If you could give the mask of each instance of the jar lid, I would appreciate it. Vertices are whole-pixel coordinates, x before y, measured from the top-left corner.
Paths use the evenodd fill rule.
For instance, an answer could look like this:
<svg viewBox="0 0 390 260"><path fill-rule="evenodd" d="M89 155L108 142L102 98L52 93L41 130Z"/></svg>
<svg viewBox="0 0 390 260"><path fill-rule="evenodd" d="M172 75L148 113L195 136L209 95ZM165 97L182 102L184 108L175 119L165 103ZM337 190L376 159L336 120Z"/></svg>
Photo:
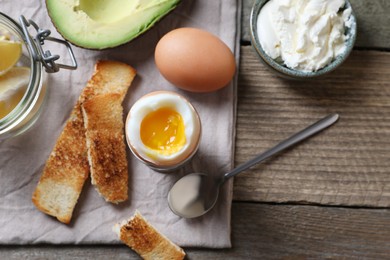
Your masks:
<svg viewBox="0 0 390 260"><path fill-rule="evenodd" d="M53 37L50 37L51 31L47 29L42 29L32 20L28 20L22 15L19 19L24 34L26 38L27 45L31 52L32 56L34 60L40 61L45 68L46 72L51 73L58 72L61 68L74 70L77 69L77 63L71 47L67 41ZM44 50L42 46L44 45L45 41L51 41L59 43L64 45L67 49L71 59L71 63L70 65L58 63L56 62L61 56L53 54L48 50ZM36 31L36 35L34 36L30 35L28 27L32 26Z"/></svg>

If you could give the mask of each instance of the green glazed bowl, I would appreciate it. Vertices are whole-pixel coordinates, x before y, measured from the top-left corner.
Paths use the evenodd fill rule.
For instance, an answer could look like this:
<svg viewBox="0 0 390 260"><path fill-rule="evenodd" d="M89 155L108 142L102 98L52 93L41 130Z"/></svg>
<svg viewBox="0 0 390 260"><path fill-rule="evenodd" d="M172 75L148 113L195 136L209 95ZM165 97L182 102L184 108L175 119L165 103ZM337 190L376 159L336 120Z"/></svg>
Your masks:
<svg viewBox="0 0 390 260"><path fill-rule="evenodd" d="M347 58L351 52L355 43L357 31L356 17L349 1L347 0L346 1L345 9L351 7L352 10L351 15L351 28L346 27L345 34L349 36L345 43L346 47L344 52L336 57L333 61L321 69L313 72L302 71L289 68L283 64L274 60L266 54L261 45L258 37L257 30L257 22L258 16L262 8L269 0L255 0L252 9L250 17L250 26L251 42L253 47L263 63L268 67L274 72L281 76L289 78L298 79L308 79L320 76L328 73L334 70L340 66Z"/></svg>

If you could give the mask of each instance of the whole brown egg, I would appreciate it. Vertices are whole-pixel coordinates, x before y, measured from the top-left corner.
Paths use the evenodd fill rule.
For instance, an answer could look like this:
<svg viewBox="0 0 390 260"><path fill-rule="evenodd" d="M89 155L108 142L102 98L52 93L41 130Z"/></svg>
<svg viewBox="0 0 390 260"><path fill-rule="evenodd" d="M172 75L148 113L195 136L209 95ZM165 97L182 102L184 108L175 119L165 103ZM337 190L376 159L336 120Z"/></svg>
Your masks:
<svg viewBox="0 0 390 260"><path fill-rule="evenodd" d="M158 43L155 50L155 61L158 68L162 75L170 82L179 88L193 92L209 92L217 90L227 85L232 79L235 73L236 68L234 56L232 52L226 44L214 35L206 31L194 28L180 28L171 31L162 37Z"/></svg>

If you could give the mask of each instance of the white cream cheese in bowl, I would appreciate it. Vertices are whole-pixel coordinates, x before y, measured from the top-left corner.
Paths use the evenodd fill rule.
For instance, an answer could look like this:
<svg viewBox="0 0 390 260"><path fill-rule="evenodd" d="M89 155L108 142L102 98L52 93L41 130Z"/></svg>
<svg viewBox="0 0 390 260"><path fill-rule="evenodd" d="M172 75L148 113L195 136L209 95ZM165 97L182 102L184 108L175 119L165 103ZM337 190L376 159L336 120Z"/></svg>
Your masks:
<svg viewBox="0 0 390 260"><path fill-rule="evenodd" d="M356 36L356 21L350 3L346 0L271 0L269 1L256 1L252 11L251 24L252 41L260 56L268 56L268 59L273 60L285 68L308 74L304 76L318 76L316 72L324 69L339 57L344 60L351 50L353 46ZM334 64L327 70L332 70L340 64ZM274 68L273 64L267 64ZM295 73L291 73L293 77Z"/></svg>

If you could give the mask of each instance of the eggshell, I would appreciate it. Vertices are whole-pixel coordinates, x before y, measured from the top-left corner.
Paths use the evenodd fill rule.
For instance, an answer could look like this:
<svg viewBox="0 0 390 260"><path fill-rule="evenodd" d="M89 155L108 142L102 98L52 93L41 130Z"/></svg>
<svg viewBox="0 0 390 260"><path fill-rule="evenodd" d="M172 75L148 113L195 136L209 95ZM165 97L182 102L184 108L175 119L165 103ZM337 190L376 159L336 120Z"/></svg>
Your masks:
<svg viewBox="0 0 390 260"><path fill-rule="evenodd" d="M217 37L210 33L196 28L180 28L172 31L163 36L156 46L155 55L155 62L162 75L170 82L179 88L193 92L209 92L217 90L227 85L232 79L235 73L236 68L234 56L232 52L226 44Z"/></svg>

